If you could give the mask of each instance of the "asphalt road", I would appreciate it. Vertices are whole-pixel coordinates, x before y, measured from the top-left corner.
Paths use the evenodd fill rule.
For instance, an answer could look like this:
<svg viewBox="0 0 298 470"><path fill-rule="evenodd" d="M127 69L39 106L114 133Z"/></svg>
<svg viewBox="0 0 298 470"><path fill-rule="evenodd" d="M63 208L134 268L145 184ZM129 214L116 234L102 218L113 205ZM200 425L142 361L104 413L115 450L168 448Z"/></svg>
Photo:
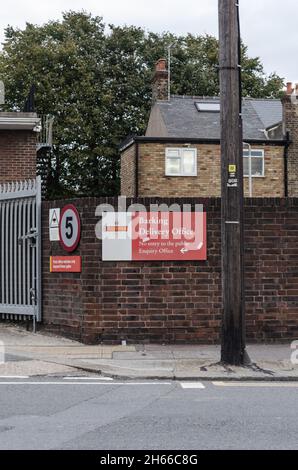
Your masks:
<svg viewBox="0 0 298 470"><path fill-rule="evenodd" d="M0 449L86 449L101 450L118 449L122 450L143 449L183 450L224 449L298 449L298 383L270 384L263 383L251 384L244 383L236 384L205 383L194 385L201 388L187 388L179 382L120 382L90 378L80 379L61 378L0 378Z"/></svg>

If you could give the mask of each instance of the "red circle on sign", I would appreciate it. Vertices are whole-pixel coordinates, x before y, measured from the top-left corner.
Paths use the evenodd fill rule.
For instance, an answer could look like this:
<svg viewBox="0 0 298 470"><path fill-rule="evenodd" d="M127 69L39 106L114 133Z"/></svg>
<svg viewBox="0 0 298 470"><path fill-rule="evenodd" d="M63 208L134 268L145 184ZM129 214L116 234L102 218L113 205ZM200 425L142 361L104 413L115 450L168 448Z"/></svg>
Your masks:
<svg viewBox="0 0 298 470"><path fill-rule="evenodd" d="M59 235L60 243L63 249L68 252L74 252L77 247L80 241L81 235L81 223L79 213L75 206L71 204L68 204L62 209L60 217L59 228ZM66 244L65 240L64 235L67 235L63 231L62 223L66 212L73 214L76 223L77 231L74 238L71 242L71 244Z"/></svg>

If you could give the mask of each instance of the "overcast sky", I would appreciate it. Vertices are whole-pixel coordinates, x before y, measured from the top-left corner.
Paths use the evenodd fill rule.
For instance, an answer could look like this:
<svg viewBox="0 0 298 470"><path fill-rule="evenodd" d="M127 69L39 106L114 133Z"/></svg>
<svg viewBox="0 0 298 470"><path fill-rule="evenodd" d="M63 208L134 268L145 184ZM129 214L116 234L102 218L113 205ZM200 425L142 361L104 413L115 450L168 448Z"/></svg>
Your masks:
<svg viewBox="0 0 298 470"><path fill-rule="evenodd" d="M75 10L85 10L95 15L103 16L105 23L112 23L118 25L131 25L141 26L151 31L160 32L167 30L176 33L185 33L189 32L195 34L209 33L218 36L217 0L53 0L9 0L1 3L0 30L0 39L2 43L4 36L4 28L9 24L16 27L23 28L26 22L41 24L51 19L60 19L62 11ZM297 56L298 32L296 14L297 0L284 0L280 3L276 0L240 0L242 37L249 48L249 55L254 56L260 56L264 64L266 73L275 71L287 81L298 81L298 65Z"/></svg>

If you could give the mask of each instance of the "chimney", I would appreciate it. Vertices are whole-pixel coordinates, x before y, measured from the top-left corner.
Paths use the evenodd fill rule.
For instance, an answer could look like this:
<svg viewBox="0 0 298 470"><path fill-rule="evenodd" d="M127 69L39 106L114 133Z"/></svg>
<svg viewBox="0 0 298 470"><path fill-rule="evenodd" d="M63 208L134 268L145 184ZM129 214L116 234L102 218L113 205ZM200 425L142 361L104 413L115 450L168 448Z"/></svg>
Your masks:
<svg viewBox="0 0 298 470"><path fill-rule="evenodd" d="M292 84L292 82L287 82L287 89L286 93L287 95L291 95L293 91Z"/></svg>
<svg viewBox="0 0 298 470"><path fill-rule="evenodd" d="M154 102L158 100L168 100L168 71L166 67L166 59L161 58L156 62L155 67L155 72L153 78L152 97Z"/></svg>
<svg viewBox="0 0 298 470"><path fill-rule="evenodd" d="M289 136L290 142L287 153L287 164L288 196L291 197L298 197L298 83L293 88L292 82L287 82L287 90L282 99L283 109L283 132L285 137Z"/></svg>

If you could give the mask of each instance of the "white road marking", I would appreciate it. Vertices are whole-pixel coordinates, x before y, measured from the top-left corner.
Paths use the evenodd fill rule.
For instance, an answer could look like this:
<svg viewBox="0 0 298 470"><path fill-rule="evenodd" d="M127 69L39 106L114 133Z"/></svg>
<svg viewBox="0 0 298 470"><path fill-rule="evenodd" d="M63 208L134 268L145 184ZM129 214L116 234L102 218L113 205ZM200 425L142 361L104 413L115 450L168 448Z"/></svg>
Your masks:
<svg viewBox="0 0 298 470"><path fill-rule="evenodd" d="M297 388L298 386L298 382L263 382L259 381L261 382L212 382L214 386L225 387L264 387L262 388L268 387L272 388L283 387L293 387Z"/></svg>
<svg viewBox="0 0 298 470"><path fill-rule="evenodd" d="M105 377L63 377L63 380L89 380L106 381L113 381L113 378Z"/></svg>
<svg viewBox="0 0 298 470"><path fill-rule="evenodd" d="M11 376L8 375L4 376L0 376L0 379L29 379L29 376Z"/></svg>
<svg viewBox="0 0 298 470"><path fill-rule="evenodd" d="M143 386L152 385L172 385L172 383L170 382L159 382L155 383L151 382L146 383L144 382L112 382L114 383L108 382L107 383L101 382L62 382L56 381L58 382L35 382L31 381L21 382L1 382L0 380L0 386L3 385L61 385L65 386L70 385L97 385L95 386L107 385L111 386L120 385L139 386L139 385Z"/></svg>
<svg viewBox="0 0 298 470"><path fill-rule="evenodd" d="M184 389L205 389L205 387L202 383L198 382L180 382L181 387Z"/></svg>

